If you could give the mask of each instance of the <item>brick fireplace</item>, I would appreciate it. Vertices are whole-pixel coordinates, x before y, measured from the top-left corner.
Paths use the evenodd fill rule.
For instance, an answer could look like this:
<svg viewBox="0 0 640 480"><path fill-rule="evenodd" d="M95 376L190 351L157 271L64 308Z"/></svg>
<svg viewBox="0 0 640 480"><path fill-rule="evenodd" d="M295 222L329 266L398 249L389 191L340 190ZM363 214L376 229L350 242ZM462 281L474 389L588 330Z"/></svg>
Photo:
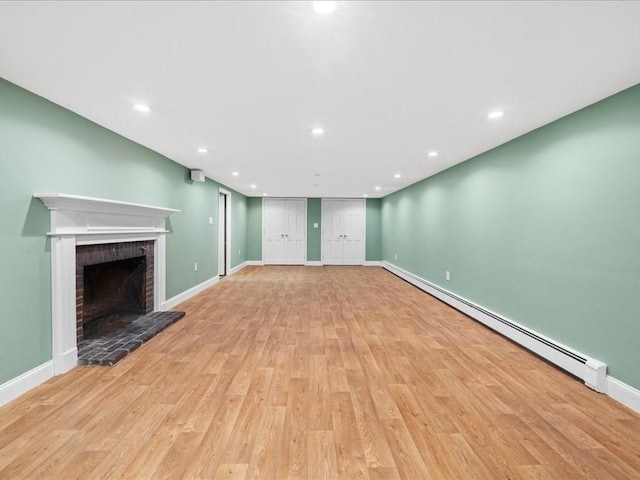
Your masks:
<svg viewBox="0 0 640 480"><path fill-rule="evenodd" d="M127 309L133 304L145 312L166 310L166 250L167 218L180 210L105 199L57 193L33 194L50 210L51 230L48 234L51 246L52 322L52 356L53 372L56 376L73 368L78 364L78 344L80 339L78 325L79 300L81 300L82 317L84 326L86 290L85 276L95 276L92 266L101 263L111 264L101 268L114 272L125 284L139 273L140 266L144 264L145 272L140 278L141 290L136 294L123 296L125 305L116 308ZM90 316L106 312L108 302L100 302L102 297L98 294L98 302L86 311ZM78 295L79 274L82 278L81 294ZM139 296L138 307L131 299Z"/></svg>
<svg viewBox="0 0 640 480"><path fill-rule="evenodd" d="M145 314L154 311L154 241L139 241L137 242L122 242L106 244L82 245L76 247L76 333L78 346L84 337L84 326L93 320L122 313L136 313Z"/></svg>

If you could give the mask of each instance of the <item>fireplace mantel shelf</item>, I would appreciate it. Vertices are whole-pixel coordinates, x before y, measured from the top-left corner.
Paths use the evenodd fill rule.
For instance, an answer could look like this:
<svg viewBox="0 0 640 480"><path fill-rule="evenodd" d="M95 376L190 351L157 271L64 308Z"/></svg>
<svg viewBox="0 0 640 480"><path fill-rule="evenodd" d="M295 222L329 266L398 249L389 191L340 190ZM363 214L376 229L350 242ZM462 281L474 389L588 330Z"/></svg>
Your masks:
<svg viewBox="0 0 640 480"><path fill-rule="evenodd" d="M73 235L111 235L157 233L168 233L165 227L165 221L171 214L180 212L180 210L98 198L58 193L35 193L34 197L40 199L51 212L51 230L48 236Z"/></svg>
<svg viewBox="0 0 640 480"><path fill-rule="evenodd" d="M81 212L106 213L116 213L132 215L147 215L161 217L165 218L174 213L180 212L180 210L146 205L91 197L82 196L58 193L37 193L32 196L41 200L49 210Z"/></svg>

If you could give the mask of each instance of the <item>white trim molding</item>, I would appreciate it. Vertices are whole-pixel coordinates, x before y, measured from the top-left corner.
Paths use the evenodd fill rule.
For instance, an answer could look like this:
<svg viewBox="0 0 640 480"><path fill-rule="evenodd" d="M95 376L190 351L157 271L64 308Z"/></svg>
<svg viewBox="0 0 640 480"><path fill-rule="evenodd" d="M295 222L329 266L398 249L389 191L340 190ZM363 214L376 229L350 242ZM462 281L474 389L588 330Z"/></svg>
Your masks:
<svg viewBox="0 0 640 480"><path fill-rule="evenodd" d="M245 262L247 266L262 266L264 265L263 261L259 260L261 261L247 261Z"/></svg>
<svg viewBox="0 0 640 480"><path fill-rule="evenodd" d="M323 262L321 261L306 261L305 264L305 266L323 266Z"/></svg>
<svg viewBox="0 0 640 480"><path fill-rule="evenodd" d="M17 377L1 385L0 386L0 407L6 404L30 390L43 383L54 376L54 368L53 361L49 361L28 371Z"/></svg>
<svg viewBox="0 0 640 480"><path fill-rule="evenodd" d="M601 362L530 329L503 317L389 262L383 261L383 267L392 273L431 295L483 324L577 377L583 380L588 387L598 392L605 393L630 408L640 413L640 391L633 388L616 379L606 375L606 364Z"/></svg>
<svg viewBox="0 0 640 480"><path fill-rule="evenodd" d="M219 276L215 276L173 297L167 300L161 304L159 310L166 311L171 309L182 303L219 282Z"/></svg>
<svg viewBox="0 0 640 480"><path fill-rule="evenodd" d="M368 266L381 267L383 266L383 262L379 261L365 261L363 264L363 266Z"/></svg>
<svg viewBox="0 0 640 480"><path fill-rule="evenodd" d="M54 374L58 375L66 372L77 366L76 305L76 245L84 245L154 240L154 309L159 310L166 297L166 218L179 210L83 196L55 193L51 194L34 194L34 197L40 199L51 212L51 244L52 286L52 357Z"/></svg>
<svg viewBox="0 0 640 480"><path fill-rule="evenodd" d="M220 280L220 276L215 276L173 297L165 302L160 306L160 310L164 311L169 310L184 302L207 289L217 284ZM243 262L230 270L228 275L231 275L239 271L250 264L250 262Z"/></svg>
<svg viewBox="0 0 640 480"><path fill-rule="evenodd" d="M246 261L245 261L234 267L229 271L229 275L232 275L238 272L245 267L248 266L248 262Z"/></svg>
<svg viewBox="0 0 640 480"><path fill-rule="evenodd" d="M607 376L607 388L605 393L612 398L638 413L640 413L640 390L634 388L611 376Z"/></svg>

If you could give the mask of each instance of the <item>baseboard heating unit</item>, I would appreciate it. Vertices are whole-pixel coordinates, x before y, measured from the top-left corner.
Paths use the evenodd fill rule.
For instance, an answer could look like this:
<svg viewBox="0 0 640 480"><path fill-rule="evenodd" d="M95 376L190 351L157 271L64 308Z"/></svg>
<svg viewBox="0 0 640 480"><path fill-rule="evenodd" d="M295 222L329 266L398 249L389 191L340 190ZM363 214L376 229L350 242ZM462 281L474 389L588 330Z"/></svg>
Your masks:
<svg viewBox="0 0 640 480"><path fill-rule="evenodd" d="M589 388L602 393L607 393L607 368L606 364L591 358L540 334L479 306L465 299L403 269L385 261L382 266L387 270L433 296L517 343L584 381Z"/></svg>

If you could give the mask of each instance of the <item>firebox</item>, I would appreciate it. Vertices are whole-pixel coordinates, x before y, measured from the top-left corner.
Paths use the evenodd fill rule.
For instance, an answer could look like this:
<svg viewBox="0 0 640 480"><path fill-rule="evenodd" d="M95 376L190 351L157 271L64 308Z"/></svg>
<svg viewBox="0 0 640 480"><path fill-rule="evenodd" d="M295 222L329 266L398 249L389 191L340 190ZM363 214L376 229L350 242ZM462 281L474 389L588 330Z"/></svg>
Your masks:
<svg viewBox="0 0 640 480"><path fill-rule="evenodd" d="M141 241L117 243L76 246L76 327L78 345L82 341L92 321L113 319L116 323L119 314L145 314L153 311L154 241Z"/></svg>
<svg viewBox="0 0 640 480"><path fill-rule="evenodd" d="M124 260L120 260L93 265L85 265L84 272L83 321L85 326L89 322L95 319L112 314L125 313L146 313L145 306L144 276L146 269L146 260L144 256Z"/></svg>

